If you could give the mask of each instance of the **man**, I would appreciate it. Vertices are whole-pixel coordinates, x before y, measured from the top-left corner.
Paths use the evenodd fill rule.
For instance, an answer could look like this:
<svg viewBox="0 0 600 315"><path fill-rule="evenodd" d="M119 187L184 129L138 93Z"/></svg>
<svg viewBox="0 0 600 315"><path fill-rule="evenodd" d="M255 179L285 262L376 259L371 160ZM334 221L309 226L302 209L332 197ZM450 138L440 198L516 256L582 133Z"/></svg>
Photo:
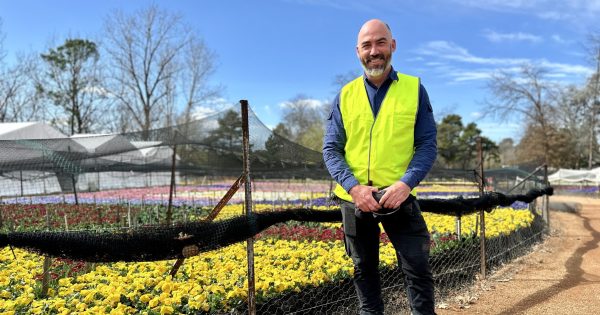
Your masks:
<svg viewBox="0 0 600 315"><path fill-rule="evenodd" d="M384 308L378 269L380 221L396 251L399 262L406 276L405 283L413 314L434 314L433 282L429 261L429 232L417 204L408 196L432 167L437 153L436 142L436 128L428 95L418 78L396 72L391 65L392 54L397 47L388 24L376 19L365 23L359 31L356 52L364 70L364 75L345 85L334 101L327 123L323 151L325 163L331 175L338 183L334 192L340 202L343 219L346 251L354 263L354 282L360 303L360 314L383 314ZM378 203L372 194L381 190L385 191ZM401 209L391 213L383 210L397 209L402 205Z"/></svg>

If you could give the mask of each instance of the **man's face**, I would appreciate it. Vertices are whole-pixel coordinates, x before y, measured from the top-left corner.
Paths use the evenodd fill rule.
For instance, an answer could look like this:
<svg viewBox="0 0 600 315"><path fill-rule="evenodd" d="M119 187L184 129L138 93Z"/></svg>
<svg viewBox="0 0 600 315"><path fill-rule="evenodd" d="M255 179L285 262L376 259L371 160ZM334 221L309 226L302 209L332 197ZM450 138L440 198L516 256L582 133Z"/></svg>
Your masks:
<svg viewBox="0 0 600 315"><path fill-rule="evenodd" d="M380 77L391 64L392 54L395 50L396 44L385 24L381 23L369 23L365 24L359 33L357 47L357 55L367 76L375 78Z"/></svg>

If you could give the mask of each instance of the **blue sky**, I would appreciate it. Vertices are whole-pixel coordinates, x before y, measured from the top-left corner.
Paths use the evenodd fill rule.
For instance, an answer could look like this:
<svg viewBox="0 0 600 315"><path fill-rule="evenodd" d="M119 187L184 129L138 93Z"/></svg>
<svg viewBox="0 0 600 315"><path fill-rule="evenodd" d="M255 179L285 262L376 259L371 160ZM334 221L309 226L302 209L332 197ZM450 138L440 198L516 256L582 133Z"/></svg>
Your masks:
<svg viewBox="0 0 600 315"><path fill-rule="evenodd" d="M427 89L438 120L444 115L451 113L462 115L464 124L475 121L486 136L496 141L508 136L518 139L523 127L517 118L506 122L490 117L481 118L484 100L491 98L485 87L490 74L500 69L514 71L522 62L536 62L546 67L552 80L566 84L581 84L593 71L594 66L587 61L583 47L587 35L600 29L593 24L600 14L600 0L547 1L541 0L489 0L375 1L335 0L181 1L152 1L157 5L182 15L186 23L191 25L217 55L217 70L212 79L212 83L224 85L222 103L233 103L246 98L261 120L272 127L281 119L281 105L300 93L313 98L315 104L327 102L335 95L334 76L352 71L360 73L360 66L355 53L356 35L361 25L370 18L380 18L389 24L397 41L397 50L393 57L393 65L399 71L419 76ZM52 39L59 44L71 35L96 39L101 35L104 18L116 7L130 13L147 5L151 1L65 1L0 0L1 29L5 36L4 47L9 62L17 52L44 51Z"/></svg>

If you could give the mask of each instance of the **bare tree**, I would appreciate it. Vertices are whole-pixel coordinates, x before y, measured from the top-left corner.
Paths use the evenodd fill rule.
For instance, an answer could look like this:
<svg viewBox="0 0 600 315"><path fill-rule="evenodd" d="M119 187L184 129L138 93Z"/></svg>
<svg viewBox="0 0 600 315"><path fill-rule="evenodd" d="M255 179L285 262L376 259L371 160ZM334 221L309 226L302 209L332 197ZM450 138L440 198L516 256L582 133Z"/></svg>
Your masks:
<svg viewBox="0 0 600 315"><path fill-rule="evenodd" d="M119 104L127 111L134 123L142 132L143 140L148 138L149 132L161 118L162 113L171 89L168 85L172 83L180 68L178 57L181 51L190 42L190 32L184 26L180 16L161 10L156 6L152 5L129 16L120 11L116 11L107 18L105 23L107 51L111 59L111 67L114 71L111 76L113 95L119 100Z"/></svg>
<svg viewBox="0 0 600 315"><path fill-rule="evenodd" d="M337 74L334 78L332 82L332 84L335 88L334 93L338 93L343 86L355 79L361 75L360 72L354 71L349 71L343 74Z"/></svg>
<svg viewBox="0 0 600 315"><path fill-rule="evenodd" d="M40 117L41 107L38 101L38 94L33 83L33 77L37 75L39 71L39 63L37 58L30 55L18 54L16 61L11 67L4 63L4 59L7 54L4 48L4 40L5 36L1 29L2 21L0 17L0 122L27 121Z"/></svg>
<svg viewBox="0 0 600 315"><path fill-rule="evenodd" d="M598 144L594 136L590 139L590 129L593 129L593 123L596 119L592 115L594 103L593 100L593 92L590 88L590 83L594 80L588 80L588 84L580 88L576 86L569 86L562 90L560 96L557 108L557 122L558 127L567 131L574 135L571 139L574 149L574 153L577 157L575 163L575 168L590 166L590 158L598 149Z"/></svg>
<svg viewBox="0 0 600 315"><path fill-rule="evenodd" d="M27 55L19 54L14 65L0 70L0 122L18 121L45 120L45 115L42 97L34 82L37 82L40 71L39 57L33 54Z"/></svg>
<svg viewBox="0 0 600 315"><path fill-rule="evenodd" d="M499 115L502 119L519 117L523 118L525 123L535 126L538 132L530 134L536 136L536 141L540 142L542 149L543 163L549 163L549 153L551 148L550 139L550 129L555 108L555 101L557 96L556 87L552 84L543 80L545 72L541 67L529 64L524 64L520 70L520 77L515 77L512 73L502 72L493 75L488 83L488 88L494 97L493 101L487 101L487 112L493 114Z"/></svg>
<svg viewBox="0 0 600 315"><path fill-rule="evenodd" d="M189 26L184 23L181 17L152 5L128 16L119 11L115 11L106 20L105 26L107 42L106 49L111 59L111 67L114 71L111 76L112 93L118 100L118 107L123 110L117 115L129 117L130 122L123 118L115 119L124 123L119 129L137 129L142 131L142 137L147 140L150 129L171 124L189 122L193 111L206 99L218 95L218 89L209 89L207 79L215 70L214 55Z"/></svg>
<svg viewBox="0 0 600 315"><path fill-rule="evenodd" d="M590 122L589 127L588 154L588 168L592 169L593 163L593 153L595 148L594 146L596 142L596 131L597 117L599 113L600 101L599 102L600 92L600 33L588 35L588 41L586 49L591 63L595 65L596 71L589 80L587 86L587 90L590 91L592 103L589 119Z"/></svg>
<svg viewBox="0 0 600 315"><path fill-rule="evenodd" d="M322 147L322 143L324 132L325 117L329 109L329 104L325 104L317 100L312 99L304 95L300 94L289 101L283 104L283 123L291 134L291 140L314 150L320 151Z"/></svg>
<svg viewBox="0 0 600 315"><path fill-rule="evenodd" d="M189 123L192 119L192 113L195 108L202 105L203 100L211 98L217 97L222 87L210 87L208 84L208 78L214 73L216 68L215 61L216 57L214 52L209 49L202 40L192 35L189 43L183 51L183 68L180 76L181 90L185 104L182 116L183 123Z"/></svg>

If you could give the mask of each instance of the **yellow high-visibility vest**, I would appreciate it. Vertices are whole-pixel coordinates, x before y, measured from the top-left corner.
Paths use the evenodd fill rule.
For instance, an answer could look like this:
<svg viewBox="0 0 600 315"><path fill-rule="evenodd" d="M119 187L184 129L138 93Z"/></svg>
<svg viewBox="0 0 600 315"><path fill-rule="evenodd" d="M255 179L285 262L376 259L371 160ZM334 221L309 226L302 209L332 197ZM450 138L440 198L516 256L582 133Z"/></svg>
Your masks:
<svg viewBox="0 0 600 315"><path fill-rule="evenodd" d="M420 78L398 73L398 80L392 81L375 119L372 111L362 76L355 79L343 87L340 94L340 110L347 140L345 146L345 159L354 175L360 184L367 185L371 180L372 186L380 188L389 186L400 180L406 171L414 153L414 131L419 98ZM352 201L350 194L338 183L334 191L335 195L346 201Z"/></svg>

